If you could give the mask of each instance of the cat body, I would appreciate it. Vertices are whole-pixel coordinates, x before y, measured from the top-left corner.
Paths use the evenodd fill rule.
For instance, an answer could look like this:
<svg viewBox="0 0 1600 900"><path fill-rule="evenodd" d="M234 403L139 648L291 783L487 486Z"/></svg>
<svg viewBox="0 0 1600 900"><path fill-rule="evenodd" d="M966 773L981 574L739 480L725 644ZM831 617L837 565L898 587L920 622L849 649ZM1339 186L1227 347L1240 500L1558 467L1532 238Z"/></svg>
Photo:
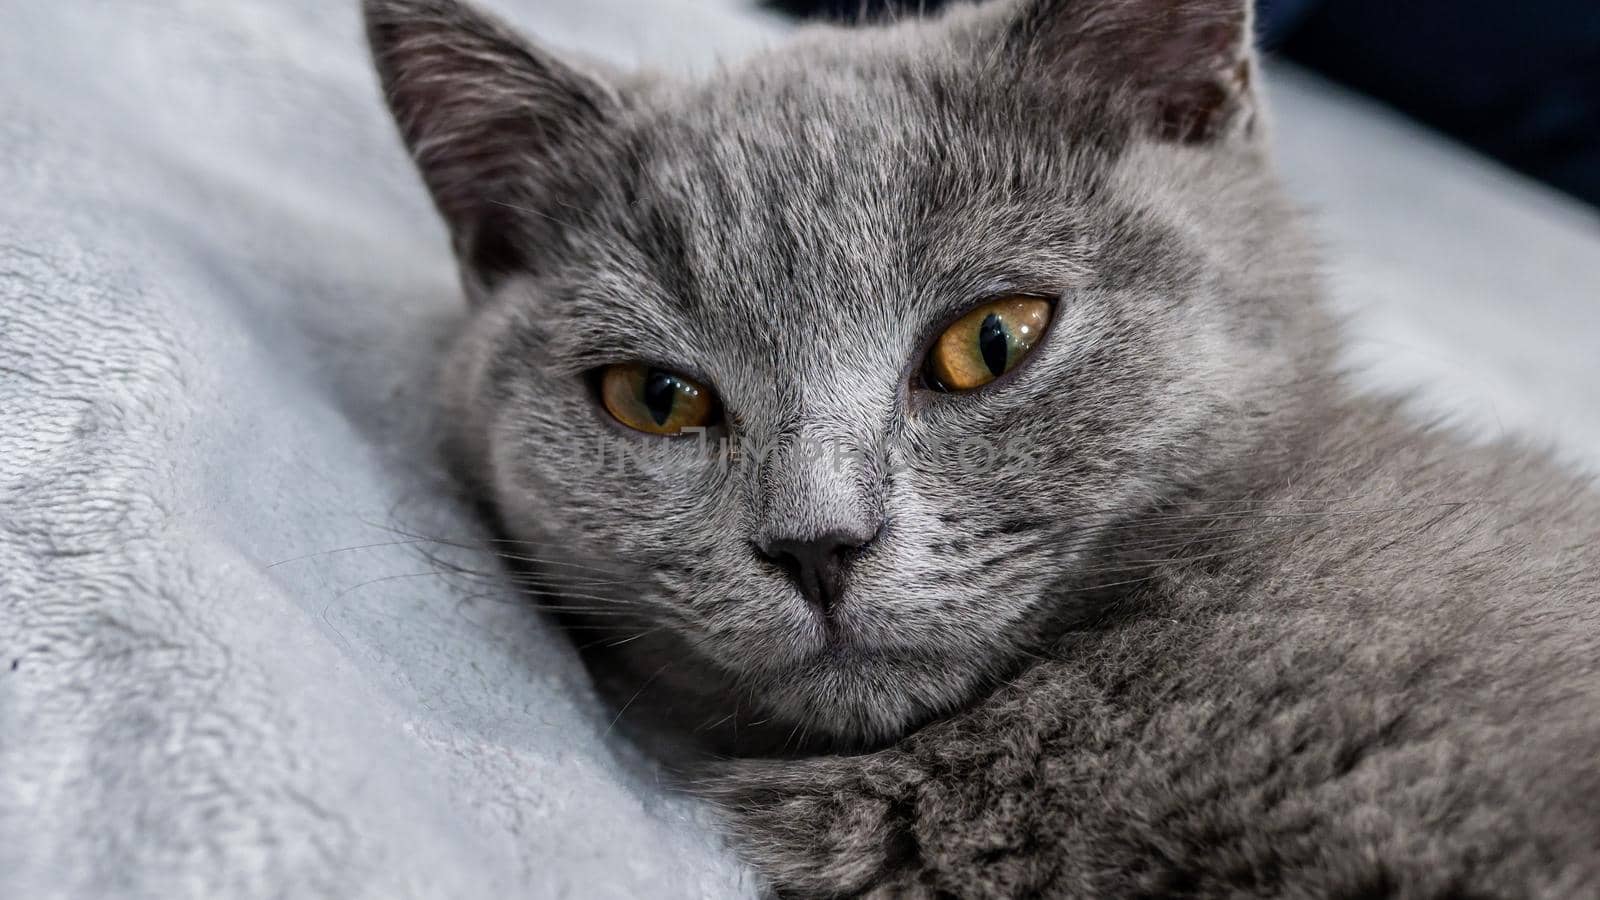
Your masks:
<svg viewBox="0 0 1600 900"><path fill-rule="evenodd" d="M735 764L708 782L765 872L797 896L1124 897L1600 897L1600 615L1595 598L1600 509L1589 485L1512 446L1467 448L1448 434L1425 433L1386 405L1363 402L1323 421L1331 427L1303 451L1305 463L1221 504L1172 508L1140 549L1095 576L1120 583L1114 609L1093 628L1076 631L978 704L870 755Z"/></svg>
<svg viewBox="0 0 1600 900"><path fill-rule="evenodd" d="M1344 386L1309 247L1268 155L1246 4L1232 0L1019 0L955 9L941 19L850 31L822 28L701 82L607 76L549 54L454 0L368 0L368 30L389 103L451 234L473 311L444 369L444 401L455 468L491 509L521 583L592 641L595 670L631 723L674 726L691 750L747 758L707 768L690 783L725 806L735 838L780 893L801 896L1579 896L1600 894L1600 503L1586 481L1511 443L1476 446Z"/></svg>

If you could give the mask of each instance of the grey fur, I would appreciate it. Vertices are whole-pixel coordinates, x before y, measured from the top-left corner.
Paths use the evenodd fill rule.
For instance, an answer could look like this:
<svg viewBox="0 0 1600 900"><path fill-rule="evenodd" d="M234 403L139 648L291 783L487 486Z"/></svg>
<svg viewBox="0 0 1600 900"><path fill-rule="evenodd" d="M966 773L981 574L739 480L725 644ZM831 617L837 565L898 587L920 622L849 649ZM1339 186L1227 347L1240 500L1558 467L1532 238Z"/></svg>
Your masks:
<svg viewBox="0 0 1600 900"><path fill-rule="evenodd" d="M1600 504L1586 481L1513 444L1474 446L1342 387L1310 253L1265 153L1244 5L1233 0L1022 0L857 31L818 30L701 83L586 75L448 0L368 0L367 16L385 86L454 236L475 311L448 361L444 390L457 466L497 516L525 584L578 626L616 631L592 659L629 719L679 725L706 749L743 756L844 754L723 764L695 782L724 805L745 848L782 893L811 896L1580 896L1600 893ZM1014 375L970 395L935 394L916 387L918 356L938 327L982 298L1009 290L1060 297L1046 341ZM757 450L728 462L698 441L628 434L598 410L588 372L629 359L660 363L716 387L729 416L721 433ZM765 537L884 529L849 565L843 599L828 618L807 607L791 579L754 549ZM1004 454L979 467L950 452L972 435L1003 442ZM799 451L822 443L850 449L834 466ZM625 447L627 466L601 465L595 454Z"/></svg>

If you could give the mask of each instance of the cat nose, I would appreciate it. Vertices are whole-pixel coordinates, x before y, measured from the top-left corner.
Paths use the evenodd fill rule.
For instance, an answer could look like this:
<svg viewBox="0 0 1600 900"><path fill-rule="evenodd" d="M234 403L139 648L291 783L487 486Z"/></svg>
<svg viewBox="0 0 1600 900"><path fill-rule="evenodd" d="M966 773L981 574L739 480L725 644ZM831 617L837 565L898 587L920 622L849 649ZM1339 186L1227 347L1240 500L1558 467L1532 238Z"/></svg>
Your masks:
<svg viewBox="0 0 1600 900"><path fill-rule="evenodd" d="M876 539L877 532L834 530L809 539L774 538L762 540L757 547L761 555L785 570L798 587L804 597L819 611L825 614L830 613L842 592L847 568L852 559Z"/></svg>

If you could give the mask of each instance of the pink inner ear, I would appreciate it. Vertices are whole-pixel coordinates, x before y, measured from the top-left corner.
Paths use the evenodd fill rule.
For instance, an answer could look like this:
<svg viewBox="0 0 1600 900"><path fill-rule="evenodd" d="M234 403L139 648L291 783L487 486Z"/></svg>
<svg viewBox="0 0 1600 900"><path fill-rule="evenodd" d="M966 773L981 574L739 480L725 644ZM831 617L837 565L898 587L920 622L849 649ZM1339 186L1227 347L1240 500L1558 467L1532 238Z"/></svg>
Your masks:
<svg viewBox="0 0 1600 900"><path fill-rule="evenodd" d="M1200 143L1214 137L1227 117L1228 107L1235 102L1231 94L1216 81L1203 81L1164 85L1156 96L1157 120L1157 134L1161 139L1185 143Z"/></svg>
<svg viewBox="0 0 1600 900"><path fill-rule="evenodd" d="M1152 108L1156 133L1161 139L1187 143L1199 143L1216 137L1243 104L1250 85L1249 63L1246 57L1248 20L1242 8L1233 16L1214 16L1174 23L1170 29L1141 31L1130 50L1145 65L1135 79ZM1161 18L1174 19L1177 13L1169 13Z"/></svg>
<svg viewBox="0 0 1600 900"><path fill-rule="evenodd" d="M1132 90L1143 106L1144 126L1163 140L1197 143L1215 138L1237 123L1234 117L1249 114L1250 0L1033 0L1023 4L1024 16L1014 22L1011 40L1020 40L1031 58L1040 61L1053 76L1098 83L1107 88Z"/></svg>
<svg viewBox="0 0 1600 900"><path fill-rule="evenodd" d="M1243 19L1236 22L1214 22L1201 27L1196 41L1197 49L1205 50L1216 56L1231 57L1237 54L1243 42L1241 32L1244 27Z"/></svg>
<svg viewBox="0 0 1600 900"><path fill-rule="evenodd" d="M1222 18L1214 15L1198 19L1184 19L1172 13L1159 17L1158 22L1132 29L1125 64L1136 64L1146 80L1222 77L1243 56L1246 40L1247 17L1241 12L1237 16Z"/></svg>
<svg viewBox="0 0 1600 900"><path fill-rule="evenodd" d="M405 141L449 229L464 271L483 283L526 267L519 230L539 215L511 216L505 204L538 205L538 193L562 171L556 159L603 129L620 102L610 87L521 38L506 26L466 5L442 0L366 0L368 34L384 90Z"/></svg>

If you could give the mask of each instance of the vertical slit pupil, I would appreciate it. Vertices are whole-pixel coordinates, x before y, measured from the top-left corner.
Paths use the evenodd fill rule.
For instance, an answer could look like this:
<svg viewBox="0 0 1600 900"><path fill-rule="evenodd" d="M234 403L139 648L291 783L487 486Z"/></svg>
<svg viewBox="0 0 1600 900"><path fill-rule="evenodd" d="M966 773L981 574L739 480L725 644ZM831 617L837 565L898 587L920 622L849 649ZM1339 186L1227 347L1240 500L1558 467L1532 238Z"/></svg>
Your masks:
<svg viewBox="0 0 1600 900"><path fill-rule="evenodd" d="M657 369L649 369L644 380L642 399L647 410L658 426L663 426L672 412L677 393L677 379L670 374Z"/></svg>
<svg viewBox="0 0 1600 900"><path fill-rule="evenodd" d="M984 318L979 329L978 340L979 349L986 366L995 377L1004 373L1009 354L1009 336L1002 320L998 313L990 313Z"/></svg>

